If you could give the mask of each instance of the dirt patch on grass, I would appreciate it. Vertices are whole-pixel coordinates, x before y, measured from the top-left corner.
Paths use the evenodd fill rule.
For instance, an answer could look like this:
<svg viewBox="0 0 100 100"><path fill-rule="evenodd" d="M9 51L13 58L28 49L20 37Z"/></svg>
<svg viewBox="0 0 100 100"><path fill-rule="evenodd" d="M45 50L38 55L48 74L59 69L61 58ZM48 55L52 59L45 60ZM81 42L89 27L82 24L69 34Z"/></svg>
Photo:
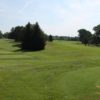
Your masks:
<svg viewBox="0 0 100 100"><path fill-rule="evenodd" d="M97 85L96 88L100 88L100 85Z"/></svg>
<svg viewBox="0 0 100 100"><path fill-rule="evenodd" d="M100 95L100 92L99 92L94 93Z"/></svg>

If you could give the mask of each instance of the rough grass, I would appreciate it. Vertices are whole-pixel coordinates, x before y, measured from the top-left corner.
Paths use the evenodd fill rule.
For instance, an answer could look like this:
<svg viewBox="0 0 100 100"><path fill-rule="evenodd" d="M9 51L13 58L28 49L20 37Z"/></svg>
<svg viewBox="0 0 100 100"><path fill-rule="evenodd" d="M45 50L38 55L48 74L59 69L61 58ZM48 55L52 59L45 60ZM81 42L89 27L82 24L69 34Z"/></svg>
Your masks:
<svg viewBox="0 0 100 100"><path fill-rule="evenodd" d="M63 41L55 41L52 43L47 43L46 49L44 51L34 52L25 52L17 51L18 49L19 48L12 46L16 44L13 41L9 40L0 40L0 100L99 100L100 98L100 87L99 89L100 83L100 48L96 47L92 47L81 45L80 43Z"/></svg>

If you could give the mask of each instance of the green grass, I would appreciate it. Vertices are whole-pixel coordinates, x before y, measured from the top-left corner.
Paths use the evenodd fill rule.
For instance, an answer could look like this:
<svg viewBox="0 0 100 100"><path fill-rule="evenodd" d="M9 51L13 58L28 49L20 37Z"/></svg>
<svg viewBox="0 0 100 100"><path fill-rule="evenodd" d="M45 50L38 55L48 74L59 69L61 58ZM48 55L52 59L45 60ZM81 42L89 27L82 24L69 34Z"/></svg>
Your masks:
<svg viewBox="0 0 100 100"><path fill-rule="evenodd" d="M27 52L15 51L19 49L18 48L13 46L15 44L13 41L9 40L0 40L0 100L99 100L100 98L100 48L98 47L88 46L80 45L82 44L76 42L60 41L55 41L52 43L47 43L46 49L44 51L34 52Z"/></svg>

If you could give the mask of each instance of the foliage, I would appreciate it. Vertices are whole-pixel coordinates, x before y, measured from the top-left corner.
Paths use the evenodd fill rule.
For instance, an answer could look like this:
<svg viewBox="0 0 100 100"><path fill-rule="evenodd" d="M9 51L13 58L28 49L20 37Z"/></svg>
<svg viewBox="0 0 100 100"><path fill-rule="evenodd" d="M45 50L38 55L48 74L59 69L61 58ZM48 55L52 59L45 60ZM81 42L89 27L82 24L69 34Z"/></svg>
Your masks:
<svg viewBox="0 0 100 100"><path fill-rule="evenodd" d="M54 41L55 40L59 40L72 41L79 41L79 38L75 36L76 37L64 36L53 36Z"/></svg>
<svg viewBox="0 0 100 100"><path fill-rule="evenodd" d="M95 26L93 29L95 32L96 33L92 34L88 31L84 29L81 29L77 32L79 32L79 39L82 43L86 45L87 44L92 44L97 46L100 45L100 25Z"/></svg>
<svg viewBox="0 0 100 100"><path fill-rule="evenodd" d="M94 30L96 35L99 36L100 36L100 24L96 26L92 29Z"/></svg>
<svg viewBox="0 0 100 100"><path fill-rule="evenodd" d="M16 42L20 42L22 44L20 46L22 50L34 50L32 51L43 50L45 48L46 42L46 36L38 24L38 23L33 24L29 23L24 27L22 26L17 26L12 28L11 30L12 31L4 35L10 39L14 39Z"/></svg>
<svg viewBox="0 0 100 100"><path fill-rule="evenodd" d="M3 34L1 30L0 33L0 38L3 38Z"/></svg>
<svg viewBox="0 0 100 100"><path fill-rule="evenodd" d="M93 43L97 45L100 44L100 25L98 25L94 27L93 30L95 31L93 41Z"/></svg>
<svg viewBox="0 0 100 100"><path fill-rule="evenodd" d="M33 25L32 26L29 22L25 27L25 33L23 39L21 43L21 48L24 50L34 50L32 51L43 50L45 47L46 41L44 32L41 30L38 24L39 23L37 23Z"/></svg>
<svg viewBox="0 0 100 100"><path fill-rule="evenodd" d="M49 34L48 39L51 43L53 41L53 37L54 36L50 35Z"/></svg>
<svg viewBox="0 0 100 100"><path fill-rule="evenodd" d="M16 41L22 41L22 37L24 33L24 27L22 26L17 26L12 28L10 33L8 33L8 38L13 39Z"/></svg>
<svg viewBox="0 0 100 100"><path fill-rule="evenodd" d="M45 34L44 33L38 24L38 23L33 24L29 23L25 26L17 26L12 28L10 32L6 32L3 36L3 37L13 39L17 42L20 42L21 43L20 47L22 48L20 49L27 50L40 50L44 49L46 44L46 40L48 40L52 42L54 40L59 40L74 41L78 41L80 40L82 44L88 45L87 44L97 45L95 46L100 45L100 25L95 26L95 27L92 29L96 32L93 34L87 30L86 29L82 29L78 30L79 34L77 37L61 36L54 36L50 35L48 36ZM1 36L2 38L2 33Z"/></svg>
<svg viewBox="0 0 100 100"><path fill-rule="evenodd" d="M90 40L91 40L92 36L91 32L88 31L84 29L80 29L79 31L78 29L79 35L79 39L82 43L86 45L89 44Z"/></svg>

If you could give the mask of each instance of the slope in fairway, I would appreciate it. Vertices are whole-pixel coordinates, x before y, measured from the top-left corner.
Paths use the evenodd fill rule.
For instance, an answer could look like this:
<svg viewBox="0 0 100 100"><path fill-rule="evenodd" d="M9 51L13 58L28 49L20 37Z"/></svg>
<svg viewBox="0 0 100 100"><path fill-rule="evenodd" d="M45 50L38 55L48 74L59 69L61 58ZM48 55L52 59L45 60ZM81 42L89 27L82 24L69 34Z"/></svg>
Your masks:
<svg viewBox="0 0 100 100"><path fill-rule="evenodd" d="M44 51L34 52L24 52L18 51L17 52L18 48L13 46L16 44L13 41L9 40L0 40L0 100L99 100L100 98L100 48L96 47L93 47L85 46L75 42L59 41L55 41L52 43L47 43L46 49Z"/></svg>

